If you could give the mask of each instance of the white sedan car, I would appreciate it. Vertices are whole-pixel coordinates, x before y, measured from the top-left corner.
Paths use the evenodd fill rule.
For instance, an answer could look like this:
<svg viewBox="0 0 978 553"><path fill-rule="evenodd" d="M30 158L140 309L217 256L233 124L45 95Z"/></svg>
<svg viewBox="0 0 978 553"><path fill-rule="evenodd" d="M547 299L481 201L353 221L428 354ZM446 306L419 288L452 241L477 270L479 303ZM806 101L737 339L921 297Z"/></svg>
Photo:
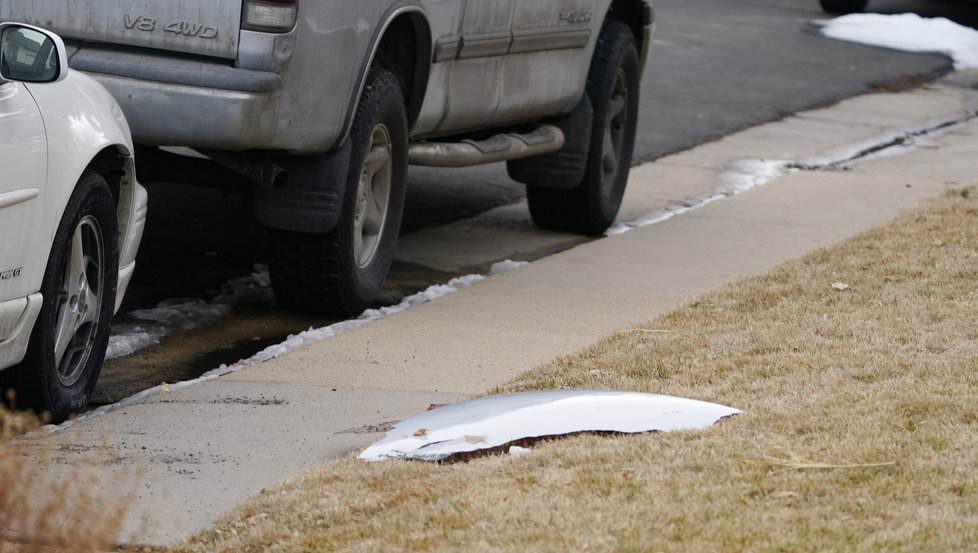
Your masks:
<svg viewBox="0 0 978 553"><path fill-rule="evenodd" d="M132 140L126 120L113 98L95 81L68 68L65 45L57 35L35 27L13 23L0 23L0 236L0 382L7 402L48 413L55 423L84 408L96 384L106 350L112 315L118 309L134 269L136 253L145 224L147 195L135 176Z"/></svg>

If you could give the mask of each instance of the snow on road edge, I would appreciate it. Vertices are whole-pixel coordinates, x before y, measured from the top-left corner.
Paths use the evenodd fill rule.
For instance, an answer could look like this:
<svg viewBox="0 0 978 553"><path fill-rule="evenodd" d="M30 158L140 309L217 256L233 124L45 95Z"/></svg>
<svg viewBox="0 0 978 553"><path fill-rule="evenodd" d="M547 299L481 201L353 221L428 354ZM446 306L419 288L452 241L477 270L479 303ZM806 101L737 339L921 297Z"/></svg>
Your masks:
<svg viewBox="0 0 978 553"><path fill-rule="evenodd" d="M886 155L900 155L912 152L924 142L978 117L978 112L972 107L958 115L933 120L910 128L889 131L871 139L832 150L826 153L799 161L764 159L736 159L721 176L721 185L713 194L674 206L629 222L617 224L606 232L606 236L613 236L670 219L730 196L761 186L789 173L802 170L817 170L841 166ZM520 267L528 263L507 260L493 265L488 275L469 275L456 278L445 284L434 285L423 291L407 297L397 305L365 311L360 317L292 335L284 342L269 347L249 358L230 365L222 365L192 380L160 385L140 392L113 404L101 406L61 425L47 427L53 431L60 431L74 424L139 402L147 398L171 392L254 366L317 342L322 341L474 285L490 276ZM253 275L230 281L213 301L174 302L177 307L191 303L203 305L202 313L210 313L209 306L218 305L234 306L247 301L271 301L264 296L271 293L266 280L267 270L259 266ZM157 311L149 310L158 318L166 319L170 314L181 313L182 306L175 310L165 301Z"/></svg>
<svg viewBox="0 0 978 553"><path fill-rule="evenodd" d="M478 283L491 276L522 267L528 263L507 260L493 265L487 275L474 274L455 278L444 284L434 285L421 292L408 296L396 305L366 311L357 318L339 322L325 327L308 330L288 337L284 342L270 346L247 359L241 360L231 365L223 365L206 373L195 379L169 384L165 383L139 392L115 403L98 407L60 425L52 425L47 428L52 431L61 431L76 423L108 413L140 402L148 398L179 390L257 365L310 345L333 337L407 310L415 306L432 301ZM166 316L183 314L180 310L174 311L163 305L159 313ZM234 304L242 299L222 299L220 295L212 304L224 301ZM235 281L243 282L252 277L244 277ZM245 290L253 290L249 285Z"/></svg>
<svg viewBox="0 0 978 553"><path fill-rule="evenodd" d="M890 15L868 14L848 14L834 19L816 22L821 28L821 33L829 38L916 53L934 53L946 55L952 59L956 70L978 68L978 31L955 23L945 18L925 18L913 13Z"/></svg>

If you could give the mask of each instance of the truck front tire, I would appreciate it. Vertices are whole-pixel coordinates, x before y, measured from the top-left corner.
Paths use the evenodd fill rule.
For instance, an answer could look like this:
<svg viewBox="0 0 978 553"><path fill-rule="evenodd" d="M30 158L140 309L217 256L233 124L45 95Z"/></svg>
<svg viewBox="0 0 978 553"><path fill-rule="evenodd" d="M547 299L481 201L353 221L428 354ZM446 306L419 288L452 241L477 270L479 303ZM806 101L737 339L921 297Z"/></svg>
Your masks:
<svg viewBox="0 0 978 553"><path fill-rule="evenodd" d="M273 289L279 303L289 308L328 315L351 316L366 310L380 293L391 264L403 212L407 167L407 120L404 99L397 77L385 69L374 68L370 71L354 120L349 139L352 147L349 170L338 225L326 234L314 234L271 229L270 271Z"/></svg>
<svg viewBox="0 0 978 553"><path fill-rule="evenodd" d="M618 21L609 19L603 25L588 74L586 92L593 106L593 121L584 177L581 183L574 188L562 189L531 185L527 185L527 197L532 218L537 225L550 229L590 235L601 235L614 221L620 207L630 169L638 115L640 75L639 58L634 36L628 26Z"/></svg>

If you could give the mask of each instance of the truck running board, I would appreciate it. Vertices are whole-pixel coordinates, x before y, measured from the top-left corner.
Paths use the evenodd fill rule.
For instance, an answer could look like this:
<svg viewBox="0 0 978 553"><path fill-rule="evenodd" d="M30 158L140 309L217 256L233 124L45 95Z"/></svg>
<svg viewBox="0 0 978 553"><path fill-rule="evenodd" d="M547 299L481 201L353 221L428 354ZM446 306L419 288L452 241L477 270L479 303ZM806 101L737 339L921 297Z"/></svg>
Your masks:
<svg viewBox="0 0 978 553"><path fill-rule="evenodd" d="M409 146L409 163L415 165L446 167L462 167L523 158L557 151L563 146L565 139L563 132L557 127L552 125L543 125L529 133L502 133L482 141L464 140L457 142L432 142L428 141L413 143Z"/></svg>

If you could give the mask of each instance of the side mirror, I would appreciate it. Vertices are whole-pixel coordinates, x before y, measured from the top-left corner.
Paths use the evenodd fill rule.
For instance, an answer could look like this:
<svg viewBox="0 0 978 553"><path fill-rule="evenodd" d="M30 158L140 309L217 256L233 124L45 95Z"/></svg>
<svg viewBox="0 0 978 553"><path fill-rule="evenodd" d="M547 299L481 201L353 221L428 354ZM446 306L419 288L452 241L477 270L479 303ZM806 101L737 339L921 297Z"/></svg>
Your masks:
<svg viewBox="0 0 978 553"><path fill-rule="evenodd" d="M59 81L65 78L68 70L67 55L64 43L58 35L37 27L16 23L0 23L0 82L15 81L30 83L47 83Z"/></svg>

